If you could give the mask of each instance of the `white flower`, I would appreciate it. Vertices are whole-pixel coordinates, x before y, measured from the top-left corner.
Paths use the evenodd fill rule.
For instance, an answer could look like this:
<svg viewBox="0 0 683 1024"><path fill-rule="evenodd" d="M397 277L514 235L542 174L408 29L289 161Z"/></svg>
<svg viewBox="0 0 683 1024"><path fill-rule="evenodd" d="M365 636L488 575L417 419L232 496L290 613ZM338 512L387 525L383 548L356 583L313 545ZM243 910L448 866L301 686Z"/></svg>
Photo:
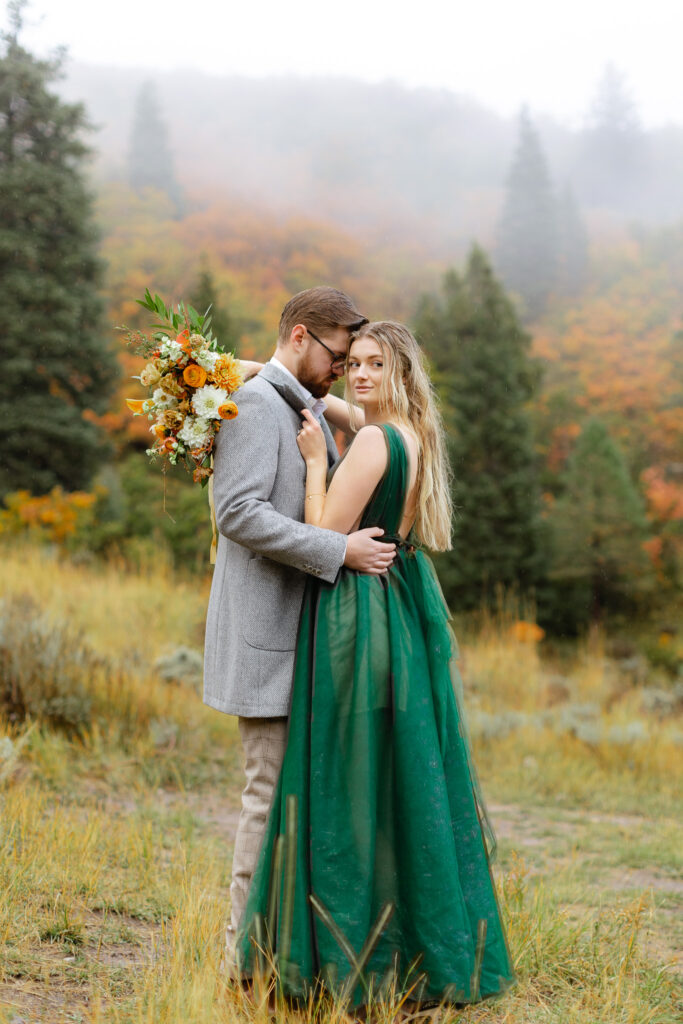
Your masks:
<svg viewBox="0 0 683 1024"><path fill-rule="evenodd" d="M214 369L215 365L219 358L218 353L210 350L195 353L195 362L209 373Z"/></svg>
<svg viewBox="0 0 683 1024"><path fill-rule="evenodd" d="M190 448L201 447L207 439L210 428L210 424L207 420L200 417L187 416L183 425L177 436L182 441Z"/></svg>
<svg viewBox="0 0 683 1024"><path fill-rule="evenodd" d="M192 400L193 407L197 415L206 419L221 419L218 410L220 406L227 401L228 395L227 390L211 385L206 385L196 390Z"/></svg>
<svg viewBox="0 0 683 1024"><path fill-rule="evenodd" d="M157 388L153 393L151 400L155 411L163 411L169 409L175 409L178 405L178 399L173 396L169 395L160 388Z"/></svg>
<svg viewBox="0 0 683 1024"><path fill-rule="evenodd" d="M174 362L178 362L183 358L187 358L184 352L181 344L166 337L162 341L160 347L160 353L162 357L168 358Z"/></svg>

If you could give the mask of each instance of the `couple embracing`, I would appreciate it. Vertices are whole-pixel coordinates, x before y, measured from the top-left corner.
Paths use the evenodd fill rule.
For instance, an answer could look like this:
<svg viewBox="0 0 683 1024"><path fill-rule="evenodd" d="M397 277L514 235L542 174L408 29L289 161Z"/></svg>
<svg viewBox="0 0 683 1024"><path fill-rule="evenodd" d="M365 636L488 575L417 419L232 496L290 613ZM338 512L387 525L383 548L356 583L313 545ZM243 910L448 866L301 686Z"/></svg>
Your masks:
<svg viewBox="0 0 683 1024"><path fill-rule="evenodd" d="M501 993L515 979L490 868L496 844L477 778L463 710L456 641L433 566L424 549L446 550L451 544L450 488L443 430L420 349L406 326L390 321L369 323L344 292L321 286L296 294L283 309L275 354L267 364L246 367L253 375L236 396L240 415L216 437L213 488L219 542L206 625L204 703L238 718L246 776L234 852L226 960L233 976L248 979L268 961L276 961L283 993L303 1001L320 988L344 993L356 1007L383 995L407 995L414 1003L469 1003ZM346 373L346 401L327 394L332 384ZM330 428L343 432L349 442L341 459Z"/></svg>

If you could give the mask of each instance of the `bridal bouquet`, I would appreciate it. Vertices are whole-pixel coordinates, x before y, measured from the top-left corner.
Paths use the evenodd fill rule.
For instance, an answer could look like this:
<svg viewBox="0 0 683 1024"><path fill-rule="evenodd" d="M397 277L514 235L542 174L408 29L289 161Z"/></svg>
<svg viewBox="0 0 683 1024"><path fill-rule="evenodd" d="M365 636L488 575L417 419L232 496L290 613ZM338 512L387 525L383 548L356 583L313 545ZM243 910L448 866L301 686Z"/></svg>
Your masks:
<svg viewBox="0 0 683 1024"><path fill-rule="evenodd" d="M215 438L223 420L233 419L238 413L237 405L229 398L243 383L239 363L232 354L220 348L210 329L210 315L200 315L191 305L179 303L175 311L147 289L143 300L135 300L158 320L151 326L151 335L125 329L133 352L148 358L147 364L136 379L152 393L147 399L125 399L133 415L147 415L155 441L146 453L152 457L162 456L175 465L181 461L193 475L193 480L205 486L213 472L211 462Z"/></svg>

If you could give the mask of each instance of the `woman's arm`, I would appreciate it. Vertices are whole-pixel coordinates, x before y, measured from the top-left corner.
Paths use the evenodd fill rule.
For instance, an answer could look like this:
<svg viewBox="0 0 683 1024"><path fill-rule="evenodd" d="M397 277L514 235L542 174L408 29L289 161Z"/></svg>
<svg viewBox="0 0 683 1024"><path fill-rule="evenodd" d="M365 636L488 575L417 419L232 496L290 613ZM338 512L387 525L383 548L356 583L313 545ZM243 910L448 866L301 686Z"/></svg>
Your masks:
<svg viewBox="0 0 683 1024"><path fill-rule="evenodd" d="M327 421L335 427L342 430L348 436L352 436L354 432L351 427L349 406L345 400L341 399L334 395L328 394L325 398L326 407L324 415ZM354 418L357 430L365 424L365 414L363 409L354 405Z"/></svg>
<svg viewBox="0 0 683 1024"><path fill-rule="evenodd" d="M238 362L240 371L245 382L258 374L265 364L253 361L239 359Z"/></svg>
<svg viewBox="0 0 683 1024"><path fill-rule="evenodd" d="M324 438L319 424L309 410L303 410L304 423L296 440L307 464L305 522L346 534L353 529L385 471L388 457L383 431L377 426L369 425L360 430L334 475L328 492L326 493L327 458Z"/></svg>

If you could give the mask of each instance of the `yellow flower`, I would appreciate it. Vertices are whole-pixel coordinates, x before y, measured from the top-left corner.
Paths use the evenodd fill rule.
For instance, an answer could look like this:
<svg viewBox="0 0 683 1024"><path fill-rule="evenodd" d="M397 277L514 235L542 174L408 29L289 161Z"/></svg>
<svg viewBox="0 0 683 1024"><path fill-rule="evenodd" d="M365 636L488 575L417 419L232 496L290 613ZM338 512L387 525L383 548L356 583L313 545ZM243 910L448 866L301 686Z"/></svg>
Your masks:
<svg viewBox="0 0 683 1024"><path fill-rule="evenodd" d="M135 414L142 413L143 409L144 400L126 399L126 403L129 409Z"/></svg>
<svg viewBox="0 0 683 1024"><path fill-rule="evenodd" d="M70 496L70 500L73 506L77 508L84 509L90 507L96 500L96 495L94 494L83 492L72 492Z"/></svg>
<svg viewBox="0 0 683 1024"><path fill-rule="evenodd" d="M167 373L160 378L159 387L167 394L173 397L180 398L184 397L185 393L184 389L173 373Z"/></svg>
<svg viewBox="0 0 683 1024"><path fill-rule="evenodd" d="M238 362L233 356L227 354L219 357L210 375L213 382L218 386L224 388L230 393L235 391L244 383Z"/></svg>
<svg viewBox="0 0 683 1024"><path fill-rule="evenodd" d="M178 410L167 410L162 414L161 421L163 427L171 430L175 430L182 426L184 419L183 415Z"/></svg>

